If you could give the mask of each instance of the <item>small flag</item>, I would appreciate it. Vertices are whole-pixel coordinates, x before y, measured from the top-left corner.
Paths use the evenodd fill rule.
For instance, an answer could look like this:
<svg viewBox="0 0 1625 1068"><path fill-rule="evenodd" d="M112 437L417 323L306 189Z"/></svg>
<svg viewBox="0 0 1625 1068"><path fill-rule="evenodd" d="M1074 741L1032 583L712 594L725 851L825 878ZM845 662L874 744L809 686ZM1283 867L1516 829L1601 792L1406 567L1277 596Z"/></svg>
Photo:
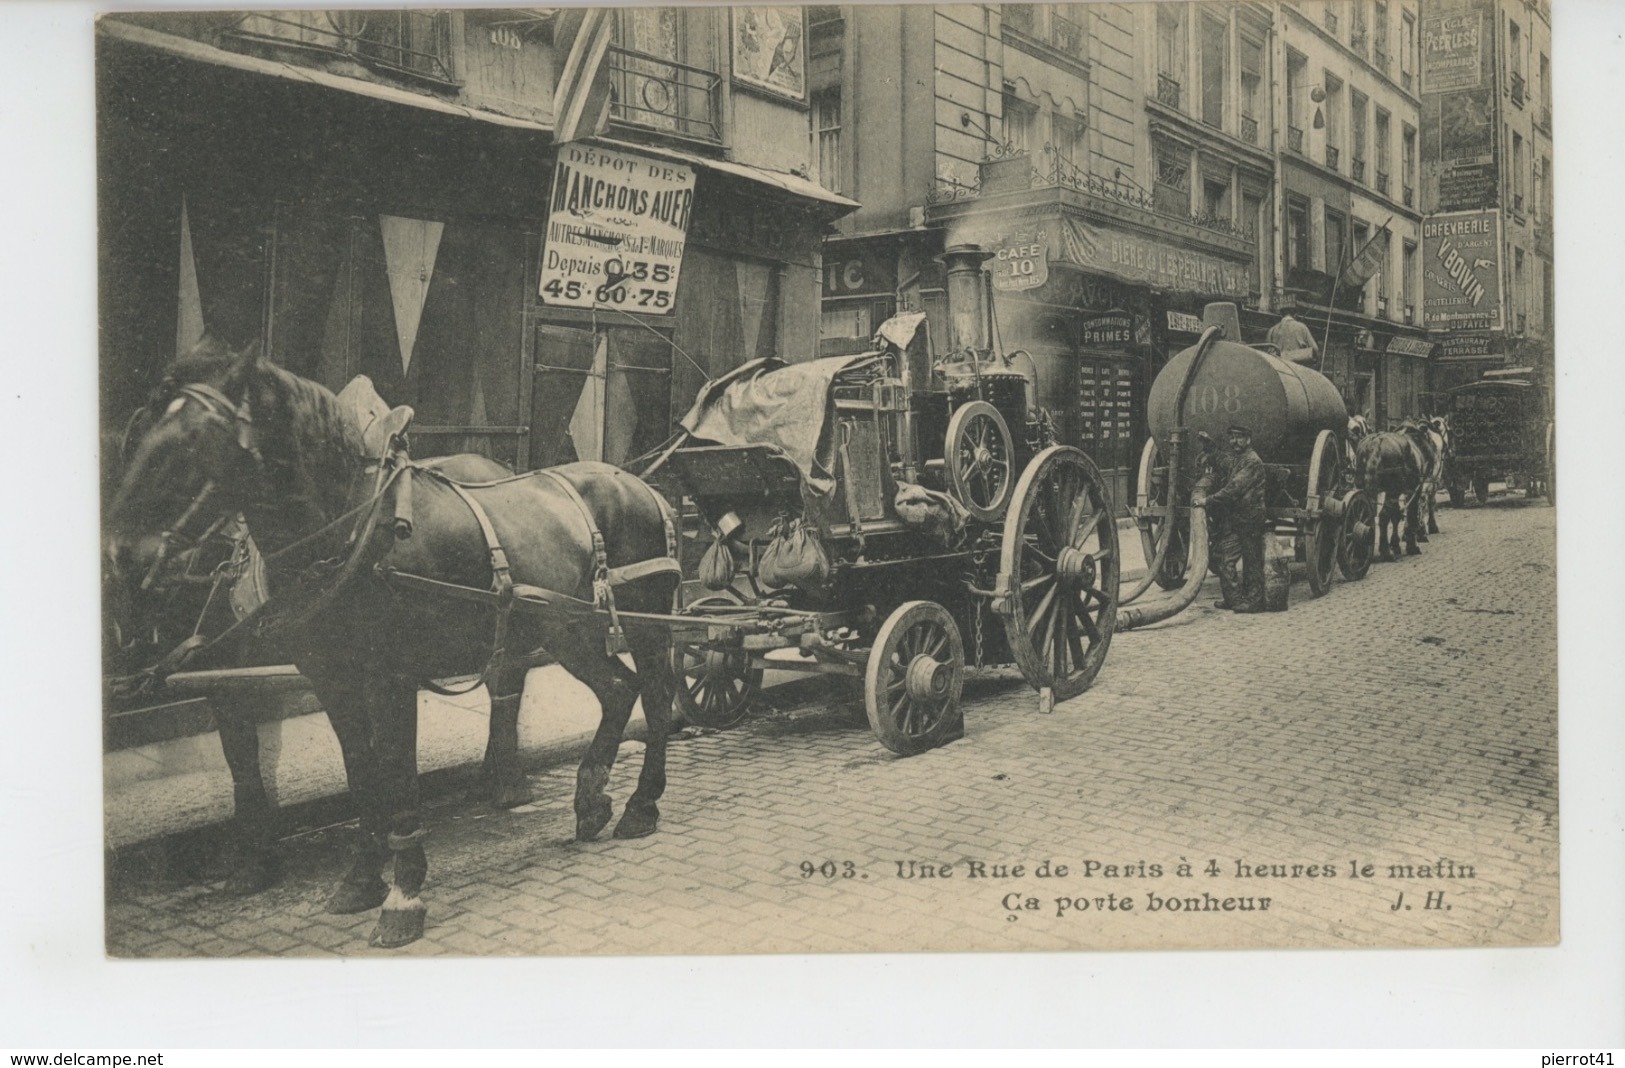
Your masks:
<svg viewBox="0 0 1625 1068"><path fill-rule="evenodd" d="M1344 269L1343 278L1346 283L1355 288L1359 288L1383 269L1388 249L1386 238L1388 234L1388 227L1392 220L1391 215L1389 221L1372 236Z"/></svg>
<svg viewBox="0 0 1625 1068"><path fill-rule="evenodd" d="M614 10L601 8L563 8L558 14L554 36L555 54L563 57L560 76L554 95L554 139L557 144L597 135L607 127L611 92L606 56L614 33Z"/></svg>

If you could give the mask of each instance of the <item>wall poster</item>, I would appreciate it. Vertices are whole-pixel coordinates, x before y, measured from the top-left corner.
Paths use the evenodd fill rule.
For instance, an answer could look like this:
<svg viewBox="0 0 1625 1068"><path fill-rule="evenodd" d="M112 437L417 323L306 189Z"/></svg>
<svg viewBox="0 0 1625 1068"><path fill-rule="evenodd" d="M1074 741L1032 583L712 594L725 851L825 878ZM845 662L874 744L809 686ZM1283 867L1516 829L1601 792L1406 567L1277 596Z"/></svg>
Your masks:
<svg viewBox="0 0 1625 1068"><path fill-rule="evenodd" d="M804 10L797 7L738 7L732 9L732 44L734 77L738 82L798 100L806 100L806 57L804 43Z"/></svg>

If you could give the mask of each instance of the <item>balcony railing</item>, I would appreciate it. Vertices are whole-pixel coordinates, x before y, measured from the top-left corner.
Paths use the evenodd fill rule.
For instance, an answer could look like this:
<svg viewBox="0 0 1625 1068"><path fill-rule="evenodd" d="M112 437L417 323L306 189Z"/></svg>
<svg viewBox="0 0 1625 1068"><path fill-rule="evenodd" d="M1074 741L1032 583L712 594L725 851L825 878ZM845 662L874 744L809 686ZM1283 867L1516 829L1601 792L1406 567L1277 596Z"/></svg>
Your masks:
<svg viewBox="0 0 1625 1068"><path fill-rule="evenodd" d="M1385 195L1389 195L1390 186L1389 182L1390 178L1389 174L1381 170L1375 171L1375 187L1380 194Z"/></svg>
<svg viewBox="0 0 1625 1068"><path fill-rule="evenodd" d="M1252 144L1258 144L1259 126L1257 119L1243 114L1240 123L1240 136L1242 140Z"/></svg>
<svg viewBox="0 0 1625 1068"><path fill-rule="evenodd" d="M1402 194L1402 203L1407 207L1413 206L1414 196L1414 190L1412 186L1407 184L1403 186Z"/></svg>
<svg viewBox="0 0 1625 1068"><path fill-rule="evenodd" d="M721 141L718 90L722 78L714 72L613 45L608 54L611 88L611 119L622 123L669 132L680 136L716 142Z"/></svg>
<svg viewBox="0 0 1625 1068"><path fill-rule="evenodd" d="M1510 93L1512 102L1517 106L1522 106L1524 102L1525 85L1523 77L1518 72L1513 72L1510 76Z"/></svg>
<svg viewBox="0 0 1625 1068"><path fill-rule="evenodd" d="M1339 169L1340 153L1340 149L1336 146L1326 145L1325 156L1326 166L1335 171Z"/></svg>
<svg viewBox="0 0 1625 1068"><path fill-rule="evenodd" d="M1303 139L1304 131L1300 128L1293 126L1288 126L1288 146L1289 150L1302 154L1304 150L1303 147Z"/></svg>
<svg viewBox="0 0 1625 1068"><path fill-rule="evenodd" d="M1158 74L1157 97L1158 102L1172 108L1178 109L1180 105L1180 95L1181 85L1179 81L1165 74Z"/></svg>
<svg viewBox="0 0 1625 1068"><path fill-rule="evenodd" d="M1365 181L1365 160L1357 157L1351 159L1351 176L1354 181L1362 183Z"/></svg>
<svg viewBox="0 0 1625 1068"><path fill-rule="evenodd" d="M1379 47L1373 51L1373 64L1379 71L1386 75L1389 73L1390 65L1389 55Z"/></svg>
<svg viewBox="0 0 1625 1068"><path fill-rule="evenodd" d="M221 38L232 41L326 53L349 57L376 68L447 86L456 85L451 68L451 37L449 17L444 11L376 11L352 10L327 12L311 11L262 12L238 16L220 31Z"/></svg>

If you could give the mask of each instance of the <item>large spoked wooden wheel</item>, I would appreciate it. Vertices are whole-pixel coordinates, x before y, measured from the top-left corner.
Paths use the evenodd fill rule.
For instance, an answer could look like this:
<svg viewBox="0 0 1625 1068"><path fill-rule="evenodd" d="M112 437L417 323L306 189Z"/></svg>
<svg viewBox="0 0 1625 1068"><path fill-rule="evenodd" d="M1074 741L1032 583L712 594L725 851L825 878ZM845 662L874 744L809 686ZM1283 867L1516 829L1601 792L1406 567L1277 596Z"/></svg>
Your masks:
<svg viewBox="0 0 1625 1068"><path fill-rule="evenodd" d="M750 654L742 648L724 648L687 642L674 636L670 656L675 682L675 698L681 714L687 722L704 727L726 729L737 725L748 715L751 705L761 690L763 669L751 665ZM699 598L685 609L691 614L704 615L706 608L721 605L738 605L744 602L735 594L728 592Z"/></svg>
<svg viewBox="0 0 1625 1068"><path fill-rule="evenodd" d="M1357 490L1345 496L1338 549L1338 566L1344 580L1355 581L1363 579L1369 571L1374 551L1375 508L1371 499L1364 491Z"/></svg>
<svg viewBox="0 0 1625 1068"><path fill-rule="evenodd" d="M1010 647L1023 674L1045 702L1072 698L1087 688L1103 665L1115 625L1120 563L1115 522L1099 471L1083 452L1068 446L1051 446L1030 462L1018 483L1004 527L1000 571L1001 596L996 602Z"/></svg>
<svg viewBox="0 0 1625 1068"><path fill-rule="evenodd" d="M1305 551L1310 589L1314 596L1321 596L1329 590L1338 561L1338 547L1343 526L1330 509L1340 487L1342 445L1331 431L1323 429L1317 437L1311 457L1307 487L1306 508L1310 515L1305 536Z"/></svg>
<svg viewBox="0 0 1625 1068"><path fill-rule="evenodd" d="M1006 421L996 408L984 401L972 401L956 409L949 423L944 450L949 484L954 494L975 518L984 521L997 520L1005 512L1013 482L1013 442Z"/></svg>
<svg viewBox="0 0 1625 1068"><path fill-rule="evenodd" d="M1142 516L1138 521L1143 553L1147 566L1154 560L1164 538L1173 538L1154 580L1163 590L1176 590L1183 586L1189 562L1189 513L1182 515L1158 516ZM1136 502L1139 509L1170 506L1175 475L1171 470L1160 486L1156 482L1153 472L1162 459L1155 438L1148 438L1142 451L1136 490Z"/></svg>
<svg viewBox="0 0 1625 1068"><path fill-rule="evenodd" d="M964 648L958 626L947 610L933 601L912 601L898 607L881 627L867 660L864 684L865 705L869 724L883 745L898 755L914 755L943 744L961 730L961 714L958 707L964 676Z"/></svg>

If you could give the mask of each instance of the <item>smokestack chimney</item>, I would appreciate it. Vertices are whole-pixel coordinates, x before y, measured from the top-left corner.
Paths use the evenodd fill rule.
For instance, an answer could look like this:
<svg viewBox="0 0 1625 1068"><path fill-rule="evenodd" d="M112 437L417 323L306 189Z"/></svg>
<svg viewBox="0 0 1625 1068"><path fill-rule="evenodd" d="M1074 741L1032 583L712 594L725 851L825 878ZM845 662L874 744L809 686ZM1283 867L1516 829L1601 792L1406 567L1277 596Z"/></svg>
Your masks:
<svg viewBox="0 0 1625 1068"><path fill-rule="evenodd" d="M937 260L945 265L947 277L947 295L950 317L950 351L957 351L967 348L982 350L989 347L987 298L981 265L994 255L973 244L951 246Z"/></svg>

